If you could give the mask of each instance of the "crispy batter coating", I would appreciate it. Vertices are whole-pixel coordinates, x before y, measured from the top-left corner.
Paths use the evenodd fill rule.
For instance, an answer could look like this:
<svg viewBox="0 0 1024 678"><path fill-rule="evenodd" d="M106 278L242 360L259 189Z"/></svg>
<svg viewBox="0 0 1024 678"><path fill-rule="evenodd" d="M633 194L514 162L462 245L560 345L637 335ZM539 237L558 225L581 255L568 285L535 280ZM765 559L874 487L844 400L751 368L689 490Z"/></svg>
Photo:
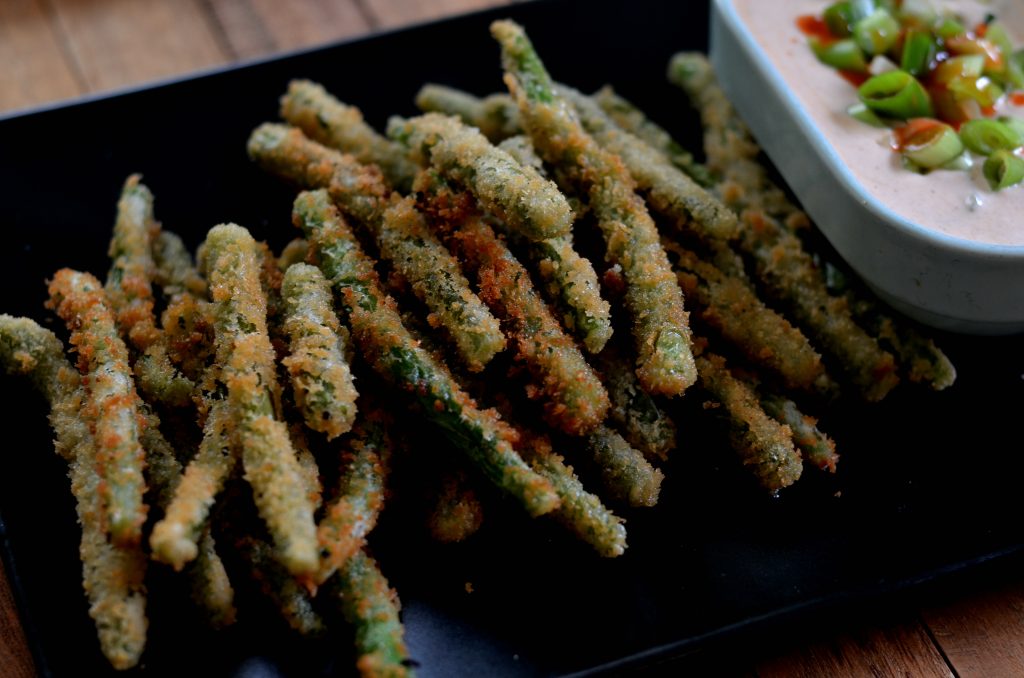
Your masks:
<svg viewBox="0 0 1024 678"><path fill-rule="evenodd" d="M480 371L506 345L497 321L471 289L461 270L459 263L437 239L414 208L413 199L392 196L378 174L374 170L305 138L298 130L267 124L254 131L249 142L249 154L265 168L305 186L328 188L332 199L342 210L362 223L373 233L381 253L409 282L414 292L430 309L432 322L447 329L467 367L473 371Z"/></svg>
<svg viewBox="0 0 1024 678"><path fill-rule="evenodd" d="M304 238L295 238L286 244L277 260L277 266L282 272L286 272L289 267L295 264L306 262L307 260L309 248L308 243Z"/></svg>
<svg viewBox="0 0 1024 678"><path fill-rule="evenodd" d="M839 459L833 440L818 428L816 419L801 412L797 404L791 400L776 394L766 393L761 396L762 407L770 416L791 429L793 441L806 460L819 469L834 473Z"/></svg>
<svg viewBox="0 0 1024 678"><path fill-rule="evenodd" d="M696 380L688 318L683 306L683 296L675 281L655 226L642 200L634 191L634 182L619 158L604 149L586 133L571 107L555 93L552 81L521 27L510 21L499 21L492 24L491 31L501 44L507 84L519 106L523 123L539 153L551 164L562 168L586 193L605 237L608 262L621 267L626 284L625 303L633 318L633 334L637 346L638 372L642 385L648 392L672 396L679 395Z"/></svg>
<svg viewBox="0 0 1024 678"><path fill-rule="evenodd" d="M765 305L747 280L725 274L712 264L702 260L692 251L668 239L663 239L663 244L675 266L679 282L697 309L700 319L720 334L724 340L737 349L752 363L781 378L784 385L792 389L813 390L825 375L820 356L803 333L781 315Z"/></svg>
<svg viewBox="0 0 1024 678"><path fill-rule="evenodd" d="M641 388L629 361L618 347L610 345L600 356L598 365L611 400L609 418L630 445L641 452L649 460L666 460L670 451L676 447L676 426L672 419L660 409L654 399Z"/></svg>
<svg viewBox="0 0 1024 678"><path fill-rule="evenodd" d="M601 424L586 437L586 451L600 471L605 490L615 499L634 507L651 507L657 504L664 475L662 471L652 466L639 451L631 447L621 435L607 426Z"/></svg>
<svg viewBox="0 0 1024 678"><path fill-rule="evenodd" d="M437 84L429 83L421 87L415 98L416 105L422 112L434 112L459 117L465 124L475 127L493 143L497 144L508 138L521 133L518 108L508 95L499 93L480 98L457 89Z"/></svg>
<svg viewBox="0 0 1024 678"><path fill-rule="evenodd" d="M191 254L180 237L171 231L161 229L152 240L151 247L155 267L152 276L153 282L161 288L165 297L170 298L186 292L198 298L205 298L207 293L206 281L197 270Z"/></svg>
<svg viewBox="0 0 1024 678"><path fill-rule="evenodd" d="M600 145L620 158L653 209L671 219L679 230L694 232L705 239L730 240L737 238L739 225L735 215L715 197L644 141L616 125L592 99L569 87L560 84L556 91L574 105L584 127Z"/></svg>
<svg viewBox="0 0 1024 678"><path fill-rule="evenodd" d="M321 584L334 574L350 557L364 546L366 537L375 526L384 504L385 482L390 469L391 442L387 429L395 423L383 409L372 407L357 422L342 457L343 470L338 496L327 505L324 516L318 525L318 537L321 549L321 565L313 580L317 584Z"/></svg>
<svg viewBox="0 0 1024 678"><path fill-rule="evenodd" d="M314 607L311 596L303 586L279 560L277 550L270 544L252 535L242 535L235 539L234 547L242 556L249 565L249 575L257 584L262 594L273 602L288 625L299 634L315 636L324 631L324 622Z"/></svg>
<svg viewBox="0 0 1024 678"><path fill-rule="evenodd" d="M420 403L424 415L430 420L499 487L520 500L531 515L540 515L556 508L559 501L549 482L531 470L514 450L515 434L493 411L480 409L455 381L447 369L419 346L402 324L393 299L384 295L370 259L365 255L325 191L301 193L295 203L293 218L317 253L321 269L334 287L350 325L353 337L367 362L384 378L411 395Z"/></svg>
<svg viewBox="0 0 1024 678"><path fill-rule="evenodd" d="M318 565L316 534L313 510L286 426L276 415L280 410L280 392L276 377L274 355L267 329L267 307L259 276L262 257L256 243L244 228L230 223L212 228L206 237L206 267L212 300L216 305L216 332L217 360L221 368L220 378L226 387L246 479L252 487L256 505L273 538L281 562L295 575L312 574Z"/></svg>
<svg viewBox="0 0 1024 678"><path fill-rule="evenodd" d="M49 287L49 305L65 322L71 331L70 342L79 354L79 369L87 378L87 400L82 413L94 428L96 443L96 463L103 480L100 486L101 498L109 532L114 543L125 546L140 543L147 510L143 497L145 490L145 453L140 440L140 400L136 392L128 361L128 350L118 333L113 314L98 280L90 274L63 269L56 273Z"/></svg>
<svg viewBox="0 0 1024 678"><path fill-rule="evenodd" d="M232 449L232 440L235 426L227 400L216 400L209 409L203 431L203 438L195 455L189 462L162 519L154 525L149 539L154 558L171 565L179 571L200 554L200 543L211 507L235 466L237 458Z"/></svg>
<svg viewBox="0 0 1024 678"><path fill-rule="evenodd" d="M469 477L462 467L441 468L437 490L431 494L432 503L428 511L427 526L432 538L440 543L454 543L463 541L480 530L484 517L483 506Z"/></svg>
<svg viewBox="0 0 1024 678"><path fill-rule="evenodd" d="M506 321L506 331L517 347L517 357L524 361L533 378L529 393L530 397L542 400L546 421L571 435L582 435L603 420L609 405L606 391L576 345L564 332L534 288L528 273L474 208L468 195L452 190L436 172L426 171L417 179L416 188L428 203L428 209L439 219L438 227L447 234L448 242L476 272L481 296Z"/></svg>
<svg viewBox="0 0 1024 678"><path fill-rule="evenodd" d="M592 98L611 119L622 129L641 139L649 146L663 155L673 164L704 188L712 188L716 182L711 172L703 165L696 162L692 154L675 141L667 131L656 123L647 118L643 111L614 91L611 86L607 85L591 96Z"/></svg>
<svg viewBox="0 0 1024 678"><path fill-rule="evenodd" d="M356 667L362 678L402 678L413 674L408 665L409 655L404 640L404 630L399 617L400 605L397 594L390 586L374 560L364 550L359 550L350 557L338 575L331 580L332 586L331 594L339 603L345 619L355 628L355 647L359 655Z"/></svg>
<svg viewBox="0 0 1024 678"><path fill-rule="evenodd" d="M763 488L773 492L789 486L798 480L802 472L802 458L794 447L790 427L773 419L762 408L758 394L751 384L733 375L727 367L722 357L709 353L698 357L697 362L703 388L724 409L723 418L730 441L742 464L752 472Z"/></svg>
<svg viewBox="0 0 1024 678"><path fill-rule="evenodd" d="M82 533L79 551L82 562L83 586L89 601L89 615L95 622L102 652L115 669L129 669L137 664L145 647L148 622L145 613L146 599L144 581L146 562L144 554L137 546L119 547L108 542L101 490L103 482L96 469L96 446L88 422L79 414L87 404L88 396L78 373L70 364L64 354L64 347L54 334L29 319L0 314L0 363L8 375L25 375L50 403L50 422L56 438L54 447L69 464L72 492L76 500L76 510Z"/></svg>
<svg viewBox="0 0 1024 678"><path fill-rule="evenodd" d="M433 112L406 120L392 118L388 126L388 135L406 145L422 164L429 163L433 168L465 186L477 199L483 208L497 216L526 237L536 240L566 235L571 231L573 216L570 206L555 184L541 176L532 167L522 165L506 152L494 146L476 129L465 125L456 118Z"/></svg>
<svg viewBox="0 0 1024 678"><path fill-rule="evenodd" d="M344 104L329 93L319 84L306 80L294 80L289 83L288 91L281 99L281 115L284 120L300 129L310 138L355 157L360 163L377 165L392 186L404 193L409 191L418 169L402 147L378 133L364 121L362 114L357 107Z"/></svg>
<svg viewBox="0 0 1024 678"><path fill-rule="evenodd" d="M283 328L290 341L290 355L283 361L291 377L295 402L309 428L324 433L329 440L349 431L355 418L357 392L348 363L344 356L345 351L339 323L333 308L333 299L329 284L317 267L306 264L295 264L286 271L282 288L285 310Z"/></svg>

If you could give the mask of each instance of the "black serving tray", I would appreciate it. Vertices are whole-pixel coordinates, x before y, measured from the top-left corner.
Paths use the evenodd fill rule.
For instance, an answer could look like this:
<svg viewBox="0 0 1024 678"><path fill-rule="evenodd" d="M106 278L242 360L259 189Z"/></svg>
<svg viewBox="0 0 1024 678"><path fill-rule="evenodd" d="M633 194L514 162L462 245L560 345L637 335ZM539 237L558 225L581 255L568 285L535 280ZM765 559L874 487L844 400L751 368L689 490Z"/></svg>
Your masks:
<svg viewBox="0 0 1024 678"><path fill-rule="evenodd" d="M715 639L757 639L769 629L933 581L989 561L1013 559L1024 543L1020 506L1024 453L1018 426L1024 407L1024 355L1020 340L941 336L940 340L960 369L958 384L942 394L906 385L879 406L844 400L822 413L822 424L838 441L843 460L835 478L808 471L798 485L774 499L758 490L717 440L684 420L658 508L627 513L630 546L624 557L604 561L547 524L533 524L516 510L494 511L480 535L455 548L435 545L386 514L372 545L384 571L401 595L408 642L422 676L543 675L630 670L705 647ZM234 220L278 247L294 235L289 223L290 189L253 167L246 158L245 141L253 126L276 117L277 99L293 76L317 79L381 128L389 114L414 114L413 97L421 83L434 80L484 94L501 88L498 50L486 30L490 20L507 15L523 22L555 77L589 91L609 81L692 147L700 147L695 116L663 76L669 56L679 49L706 49L708 12L704 2L568 0L522 4L309 51L173 83L0 119L0 221L6 244L0 252L0 310L57 325L43 307L46 278L63 265L105 274L107 245L119 189L126 175L140 171L157 196L157 217L195 246L211 225ZM63 462L53 454L42 401L19 381L5 379L1 422L6 440L0 472L0 545L37 665L46 677L113 674L100 654L81 587L75 516ZM176 580L154 563L149 645L138 673L148 675L347 675L352 671L351 642L344 629L321 641L296 638L278 621L257 611L223 634L207 632L188 608ZM426 455L441 444L426 437L418 449Z"/></svg>

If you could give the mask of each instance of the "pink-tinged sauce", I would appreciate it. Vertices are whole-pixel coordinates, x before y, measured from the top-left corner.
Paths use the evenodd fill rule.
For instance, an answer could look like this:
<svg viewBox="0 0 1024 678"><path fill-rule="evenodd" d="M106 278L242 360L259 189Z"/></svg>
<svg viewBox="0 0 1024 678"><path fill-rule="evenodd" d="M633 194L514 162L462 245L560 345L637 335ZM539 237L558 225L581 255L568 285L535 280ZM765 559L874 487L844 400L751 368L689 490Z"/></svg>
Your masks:
<svg viewBox="0 0 1024 678"><path fill-rule="evenodd" d="M867 193L898 215L925 228L962 239L1000 245L1024 246L1024 184L993 193L983 175L980 161L969 171L934 171L923 176L904 169L899 154L893 150L892 131L875 128L851 118L845 110L858 99L853 84L831 68L819 62L807 44L806 30L814 28L806 17L819 16L830 3L825 0L734 0L735 9L761 48L830 145ZM1015 46L1021 46L1019 37L1024 35L1024 3L1019 0L936 0L933 4L938 10L949 9L960 15L968 27L982 23L986 14L995 14L1013 36ZM1001 101L996 113L1024 118L1024 96L1014 94Z"/></svg>

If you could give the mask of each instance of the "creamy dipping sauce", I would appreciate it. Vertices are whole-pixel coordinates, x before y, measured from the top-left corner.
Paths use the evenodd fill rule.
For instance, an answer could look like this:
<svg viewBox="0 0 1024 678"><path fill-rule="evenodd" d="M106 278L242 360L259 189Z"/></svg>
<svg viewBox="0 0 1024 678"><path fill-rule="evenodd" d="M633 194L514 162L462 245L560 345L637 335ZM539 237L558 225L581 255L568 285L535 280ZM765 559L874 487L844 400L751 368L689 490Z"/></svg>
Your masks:
<svg viewBox="0 0 1024 678"><path fill-rule="evenodd" d="M819 15L830 3L824 0L733 0L737 12L759 46L835 152L870 196L903 218L921 226L957 238L998 245L1024 246L1024 184L996 192L990 189L978 161L970 171L937 170L923 175L904 169L900 154L892 150L891 131L872 127L849 116L847 108L858 101L856 89L832 68L817 61L797 23L798 16ZM967 27L981 23L987 14L993 14L1010 29L1016 47L1022 46L1018 36L1024 35L1024 3L1019 0L936 0L933 4L939 11L948 9L962 16ZM1014 104L1014 97L1004 97L997 113L1024 117L1024 107Z"/></svg>

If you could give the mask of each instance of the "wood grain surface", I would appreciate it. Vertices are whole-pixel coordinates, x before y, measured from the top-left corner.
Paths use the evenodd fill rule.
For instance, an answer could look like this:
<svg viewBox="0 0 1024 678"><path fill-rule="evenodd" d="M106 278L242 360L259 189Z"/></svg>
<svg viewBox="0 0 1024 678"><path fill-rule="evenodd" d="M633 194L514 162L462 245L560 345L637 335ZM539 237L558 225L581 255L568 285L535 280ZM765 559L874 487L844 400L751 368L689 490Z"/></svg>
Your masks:
<svg viewBox="0 0 1024 678"><path fill-rule="evenodd" d="M18 109L187 73L241 59L250 59L476 9L507 4L509 0L171 0L0 0L0 111ZM1024 582L1009 582L928 602L921 610L886 612L877 619L858 622L849 628L829 628L820 638L803 639L781 652L739 647L727 649L728 660L706 673L773 678L831 676L995 677L1024 675ZM0 676L15 678L36 675L5 575L0 577ZM671 665L657 670L673 674Z"/></svg>

